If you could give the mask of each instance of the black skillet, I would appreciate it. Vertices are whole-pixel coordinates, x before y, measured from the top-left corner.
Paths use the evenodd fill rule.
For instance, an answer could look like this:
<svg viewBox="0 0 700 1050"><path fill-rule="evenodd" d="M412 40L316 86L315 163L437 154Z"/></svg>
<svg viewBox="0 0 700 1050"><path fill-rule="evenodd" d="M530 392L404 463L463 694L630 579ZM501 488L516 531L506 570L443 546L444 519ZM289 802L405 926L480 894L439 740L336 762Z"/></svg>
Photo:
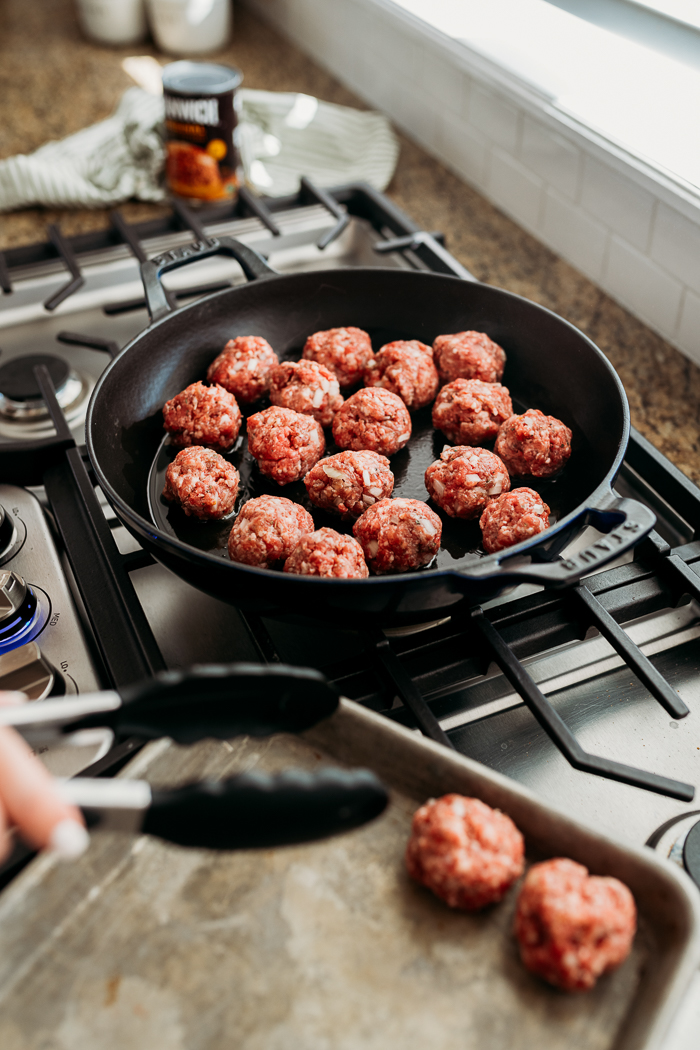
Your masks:
<svg viewBox="0 0 700 1050"><path fill-rule="evenodd" d="M580 331L545 308L505 291L448 276L383 268L352 268L278 276L254 250L225 236L179 249L143 264L142 273L152 323L109 365L95 388L87 416L87 447L98 481L120 518L152 555L192 585L233 604L274 616L312 617L348 623L411 624L454 612L458 604L482 602L525 580L559 588L571 584L634 545L654 525L654 515L640 503L614 496L611 487L622 463L629 436L629 409L621 381L601 351ZM266 337L281 358L298 358L309 333L349 324L370 332L375 350L391 339L418 339L430 345L438 334L469 330L485 331L507 351L505 380L518 410L533 406L562 419L573 430L573 455L559 477L544 482L530 479L512 482L537 488L552 510L553 526L542 535L496 555L484 556L477 523L456 521L443 514L443 546L434 564L417 572L355 580L300 577L241 565L228 560L225 540L232 521L212 525L192 521L160 498L164 472L175 452L163 437L161 405L187 385L204 377L208 365L230 337L252 334ZM217 253L231 255L240 262L249 284L219 292L172 312L160 283L160 274ZM430 408L414 414L410 445L391 459L396 481L394 495L427 499L422 474L446 442L430 424ZM308 506L302 482L281 488L261 477L242 437L230 456L241 472L240 503L264 492L283 494ZM578 554L562 560L558 554L587 523L606 535ZM315 523L349 531L340 521L312 508Z"/></svg>

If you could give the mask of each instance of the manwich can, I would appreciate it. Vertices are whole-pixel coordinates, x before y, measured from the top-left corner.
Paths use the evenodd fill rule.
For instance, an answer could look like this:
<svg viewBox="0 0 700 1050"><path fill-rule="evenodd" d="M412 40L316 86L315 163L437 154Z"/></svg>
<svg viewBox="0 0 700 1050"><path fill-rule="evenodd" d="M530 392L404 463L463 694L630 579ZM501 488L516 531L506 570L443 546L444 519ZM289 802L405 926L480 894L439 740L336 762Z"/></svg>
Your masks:
<svg viewBox="0 0 700 1050"><path fill-rule="evenodd" d="M179 61L168 65L163 70L166 141L166 177L170 192L191 201L224 201L234 199L242 179L241 162L238 141L238 90L243 75L235 68L216 64Z"/></svg>

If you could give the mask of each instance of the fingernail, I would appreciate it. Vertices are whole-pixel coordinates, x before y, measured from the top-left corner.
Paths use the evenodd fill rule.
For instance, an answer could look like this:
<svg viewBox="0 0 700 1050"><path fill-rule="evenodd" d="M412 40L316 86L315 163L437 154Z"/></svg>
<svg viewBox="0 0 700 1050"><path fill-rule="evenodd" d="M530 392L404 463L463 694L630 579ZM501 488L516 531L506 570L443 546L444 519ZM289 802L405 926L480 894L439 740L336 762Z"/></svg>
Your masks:
<svg viewBox="0 0 700 1050"><path fill-rule="evenodd" d="M12 690L0 691L0 706L5 705L13 705L25 703L28 699L26 694L24 692Z"/></svg>
<svg viewBox="0 0 700 1050"><path fill-rule="evenodd" d="M53 828L50 838L49 847L59 858L67 860L75 859L84 853L90 842L89 834L85 827L76 820L68 818L61 821Z"/></svg>

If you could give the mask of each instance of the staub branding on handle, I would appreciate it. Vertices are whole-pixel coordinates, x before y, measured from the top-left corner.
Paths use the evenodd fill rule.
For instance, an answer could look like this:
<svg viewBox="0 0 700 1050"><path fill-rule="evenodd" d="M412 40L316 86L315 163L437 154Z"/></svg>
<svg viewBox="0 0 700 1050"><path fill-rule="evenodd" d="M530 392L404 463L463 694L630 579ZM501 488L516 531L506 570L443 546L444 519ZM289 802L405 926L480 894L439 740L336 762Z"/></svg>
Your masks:
<svg viewBox="0 0 700 1050"><path fill-rule="evenodd" d="M235 197L241 181L241 167L238 143L236 91L243 77L237 70L219 65L181 61L165 67L163 74L167 152L166 170L168 185L172 193L192 201L209 201L230 200Z"/></svg>

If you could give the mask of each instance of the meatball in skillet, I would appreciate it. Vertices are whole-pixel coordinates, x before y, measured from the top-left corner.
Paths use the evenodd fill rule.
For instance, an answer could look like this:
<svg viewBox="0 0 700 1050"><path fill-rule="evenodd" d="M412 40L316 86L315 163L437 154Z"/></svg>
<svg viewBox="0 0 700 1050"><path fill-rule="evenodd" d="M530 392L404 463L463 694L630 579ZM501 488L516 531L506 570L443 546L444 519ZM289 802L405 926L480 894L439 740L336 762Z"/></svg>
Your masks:
<svg viewBox="0 0 700 1050"><path fill-rule="evenodd" d="M233 465L212 449L196 446L192 446L181 451L167 469L163 495L166 500L177 503L187 515L203 520L218 520L226 517L233 511L239 484L239 473Z"/></svg>
<svg viewBox="0 0 700 1050"><path fill-rule="evenodd" d="M254 402L268 392L270 385L270 373L279 362L276 354L270 345L264 338L255 336L244 336L229 340L222 351L211 364L207 372L207 381L219 384L235 395L240 403L247 404Z"/></svg>

